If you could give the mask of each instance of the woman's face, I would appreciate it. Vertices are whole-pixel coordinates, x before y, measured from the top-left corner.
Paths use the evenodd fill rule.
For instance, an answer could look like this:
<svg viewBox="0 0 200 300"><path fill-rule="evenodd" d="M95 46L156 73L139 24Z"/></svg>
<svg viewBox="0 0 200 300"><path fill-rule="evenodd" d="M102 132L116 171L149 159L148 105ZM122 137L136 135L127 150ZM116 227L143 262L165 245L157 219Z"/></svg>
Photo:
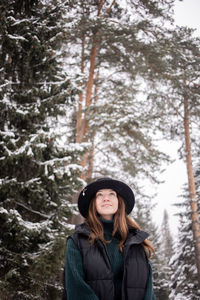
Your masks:
<svg viewBox="0 0 200 300"><path fill-rule="evenodd" d="M112 219L114 214L117 212L118 208L118 201L117 194L114 190L110 189L100 189L96 194L95 205L96 203L96 209L99 214L103 219L110 220Z"/></svg>

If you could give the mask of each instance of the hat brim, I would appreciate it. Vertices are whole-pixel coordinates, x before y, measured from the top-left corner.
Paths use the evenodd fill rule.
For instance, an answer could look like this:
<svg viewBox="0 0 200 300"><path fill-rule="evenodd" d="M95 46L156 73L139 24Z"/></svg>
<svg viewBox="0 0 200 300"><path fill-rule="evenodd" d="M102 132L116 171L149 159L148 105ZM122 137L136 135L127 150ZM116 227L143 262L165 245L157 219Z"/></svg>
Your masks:
<svg viewBox="0 0 200 300"><path fill-rule="evenodd" d="M87 218L88 214L89 206L91 201L95 196L97 191L101 189L110 189L114 190L117 194L123 198L125 205L127 215L128 213L129 215L133 208L135 203L135 199L134 194L132 190L128 185L121 181L109 178L101 178L86 186L80 193L78 199L78 207L81 214L84 218Z"/></svg>

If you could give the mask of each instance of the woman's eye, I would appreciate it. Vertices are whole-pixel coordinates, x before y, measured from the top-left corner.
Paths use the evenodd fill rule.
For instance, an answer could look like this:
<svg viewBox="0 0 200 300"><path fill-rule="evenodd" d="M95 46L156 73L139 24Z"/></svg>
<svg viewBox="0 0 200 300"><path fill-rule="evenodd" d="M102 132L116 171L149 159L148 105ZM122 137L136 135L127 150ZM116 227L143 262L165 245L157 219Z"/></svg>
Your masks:
<svg viewBox="0 0 200 300"><path fill-rule="evenodd" d="M102 197L102 194L97 194L97 197Z"/></svg>

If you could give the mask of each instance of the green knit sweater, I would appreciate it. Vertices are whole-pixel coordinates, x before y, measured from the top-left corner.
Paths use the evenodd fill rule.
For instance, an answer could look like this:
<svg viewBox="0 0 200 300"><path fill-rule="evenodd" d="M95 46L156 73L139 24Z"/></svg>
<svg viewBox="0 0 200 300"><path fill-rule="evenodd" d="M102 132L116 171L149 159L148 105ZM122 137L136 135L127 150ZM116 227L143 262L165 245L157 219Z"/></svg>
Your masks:
<svg viewBox="0 0 200 300"><path fill-rule="evenodd" d="M66 250L66 260L65 275L67 294L67 300L99 300L99 299L89 285L85 282L84 277L85 279L84 273L81 254L79 250L72 239L68 239ZM104 229L104 238L110 242L106 244L108 254L112 268L114 281L115 291L115 300L121 300L121 288L123 273L123 259L122 254L119 249L119 235L112 237L113 225L113 221L109 221L101 219ZM152 285L152 277L150 276L148 292L144 300L154 300L153 294Z"/></svg>

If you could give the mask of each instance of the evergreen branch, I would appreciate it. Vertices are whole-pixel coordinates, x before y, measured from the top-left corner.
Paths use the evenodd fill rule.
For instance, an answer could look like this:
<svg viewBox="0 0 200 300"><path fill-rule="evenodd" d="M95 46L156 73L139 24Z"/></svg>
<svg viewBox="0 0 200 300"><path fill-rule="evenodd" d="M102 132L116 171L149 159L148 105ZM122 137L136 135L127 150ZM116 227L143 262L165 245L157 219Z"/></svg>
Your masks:
<svg viewBox="0 0 200 300"><path fill-rule="evenodd" d="M172 102L171 104L172 108L173 108L177 115L181 117L181 119L184 119L184 117L180 112L173 104ZM181 107L181 104L180 105Z"/></svg>
<svg viewBox="0 0 200 300"><path fill-rule="evenodd" d="M112 7L116 1L114 0L113 0L109 8L107 9L105 14L104 16L105 18L107 14L108 15L110 12Z"/></svg>
<svg viewBox="0 0 200 300"><path fill-rule="evenodd" d="M34 210L21 203L17 202L16 203L17 205L22 207L27 210L30 211L30 212L40 216L41 217L47 219L48 219L52 216L49 216Z"/></svg>
<svg viewBox="0 0 200 300"><path fill-rule="evenodd" d="M100 5L99 3L98 11L97 15L100 16L101 10L103 6L103 5L105 2L105 0L101 0Z"/></svg>

